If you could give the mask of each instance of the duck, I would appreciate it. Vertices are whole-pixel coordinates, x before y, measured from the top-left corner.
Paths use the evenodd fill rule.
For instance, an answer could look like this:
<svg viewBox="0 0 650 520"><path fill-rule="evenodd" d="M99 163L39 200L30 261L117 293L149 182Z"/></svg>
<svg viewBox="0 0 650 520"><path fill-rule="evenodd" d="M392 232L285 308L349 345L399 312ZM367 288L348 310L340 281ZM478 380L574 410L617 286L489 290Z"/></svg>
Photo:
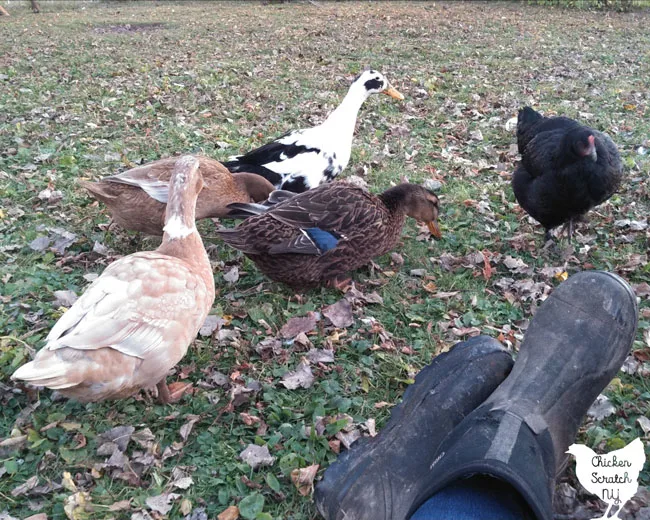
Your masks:
<svg viewBox="0 0 650 520"><path fill-rule="evenodd" d="M417 184L404 183L388 189L379 195L372 194L362 188L343 181L336 181L293 196L271 206L253 205L249 217L234 228L219 228L216 233L224 242L247 255L268 278L297 289L301 289L323 284L339 288L348 287L350 280L345 274L366 264L373 258L391 250L398 241L407 216L426 223L432 235L437 238L441 237L438 219L440 204L436 194ZM246 205L236 203L232 209L240 214Z"/></svg>
<svg viewBox="0 0 650 520"><path fill-rule="evenodd" d="M215 298L215 284L209 259L195 225L196 202L203 185L199 160L191 155L176 159L170 181L162 243L156 250L139 252L123 257L109 265L54 325L33 360L18 368L11 378L55 390L65 396L85 403L129 397L141 389L157 386L160 403L170 403L170 393L165 381L168 371L182 359L206 318Z"/></svg>
<svg viewBox="0 0 650 520"><path fill-rule="evenodd" d="M173 157L159 160L104 178L97 182L81 181L80 183L92 196L105 204L110 211L113 221L125 229L156 236L162 235L165 218L165 208L169 194L169 181L177 160ZM274 189L273 185L261 176L251 173L243 172L233 174L219 162L204 156L195 156L199 164L199 172L203 179L204 187L199 195L196 205L196 219L224 217L229 203L264 201Z"/></svg>
<svg viewBox="0 0 650 520"><path fill-rule="evenodd" d="M575 222L582 219L588 211L607 200L619 189L623 176L623 166L618 149L609 136L567 117L546 117L530 107L525 107L518 112L517 133L518 148L522 158L512 176L512 188L519 205L544 227L546 243L553 240L552 230L564 224L570 242Z"/></svg>
<svg viewBox="0 0 650 520"><path fill-rule="evenodd" d="M358 113L362 105L371 95L381 93L402 101L405 97L392 86L383 74L374 70L365 70L354 80L342 102L320 125L310 128L290 131L273 141L242 155L231 157L224 165L232 172L254 172L266 178L278 189L301 193L333 180L345 169L350 159L353 136Z"/></svg>

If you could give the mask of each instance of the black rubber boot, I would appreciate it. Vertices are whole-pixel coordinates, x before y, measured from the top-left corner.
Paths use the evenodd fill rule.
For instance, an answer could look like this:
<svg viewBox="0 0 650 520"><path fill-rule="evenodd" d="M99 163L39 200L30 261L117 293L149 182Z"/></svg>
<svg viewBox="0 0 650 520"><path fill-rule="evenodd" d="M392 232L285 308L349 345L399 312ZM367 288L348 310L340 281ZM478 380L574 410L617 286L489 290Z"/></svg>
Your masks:
<svg viewBox="0 0 650 520"><path fill-rule="evenodd" d="M448 352L438 356L417 375L415 382L405 391L402 402L394 409L387 424L374 439L363 438L341 455L326 471L323 478L316 488L315 499L318 509L326 519L385 520L404 518L419 491L418 480L426 480L439 444L451 430L474 409L482 403L506 377L512 367L512 358L499 342L489 337L479 336L456 345Z"/></svg>
<svg viewBox="0 0 650 520"><path fill-rule="evenodd" d="M538 520L552 520L552 497L556 474L564 468L567 448L573 442L582 419L591 404L617 372L628 354L635 335L637 319L637 308L635 295L625 281L613 274L601 272L580 272L561 284L541 306L531 321L512 372L490 397L455 428L440 446L426 486L420 486L419 493L409 509L406 519L425 501L435 493L456 480L478 474L490 475L508 483L520 493Z"/></svg>

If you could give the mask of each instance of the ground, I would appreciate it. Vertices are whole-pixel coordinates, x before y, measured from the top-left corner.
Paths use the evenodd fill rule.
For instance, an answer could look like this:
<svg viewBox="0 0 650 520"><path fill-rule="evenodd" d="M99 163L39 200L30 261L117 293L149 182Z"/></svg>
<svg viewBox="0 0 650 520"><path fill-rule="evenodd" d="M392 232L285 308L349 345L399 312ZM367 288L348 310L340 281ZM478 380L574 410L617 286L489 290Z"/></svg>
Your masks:
<svg viewBox="0 0 650 520"><path fill-rule="evenodd" d="M418 369L459 340L480 332L498 338L516 352L532 312L565 274L593 268L616 271L632 283L640 298L641 318L634 354L606 391L605 412L584 422L578 440L602 452L620 448L640 435L647 443L650 388L648 212L650 15L574 11L506 3L385 3L265 5L258 3L42 3L39 16L13 2L10 17L0 19L0 149L0 331L0 509L17 518L44 513L50 518L213 518L235 505L244 519L315 519L309 471L319 476L351 439L379 430ZM443 239L435 242L411 220L395 253L354 274L356 290L334 308L343 295L332 288L298 294L265 279L248 260L218 242L213 221L199 225L212 259L218 292L209 325L168 379L182 400L171 406L157 406L145 395L114 403L84 405L55 398L49 390L29 392L9 381L10 374L40 348L49 328L95 275L118 256L156 247L158 241L110 227L107 211L79 187L78 179L96 179L148 160L198 151L221 160L289 130L319 123L340 101L352 79L365 67L380 69L407 98L402 102L375 95L361 109L351 162L343 176L358 175L376 192L402 180L439 182ZM567 114L611 135L620 148L627 169L620 193L591 213L572 245L560 237L555 248L543 249L543 232L516 204L508 181L517 157L511 118L527 103L548 114ZM557 518L590 518L599 505L574 481L572 463L559 488ZM644 490L628 507L627 518L641 518L649 494ZM249 444L268 448L269 454L248 463L238 457ZM642 487L650 484L648 470L641 474Z"/></svg>

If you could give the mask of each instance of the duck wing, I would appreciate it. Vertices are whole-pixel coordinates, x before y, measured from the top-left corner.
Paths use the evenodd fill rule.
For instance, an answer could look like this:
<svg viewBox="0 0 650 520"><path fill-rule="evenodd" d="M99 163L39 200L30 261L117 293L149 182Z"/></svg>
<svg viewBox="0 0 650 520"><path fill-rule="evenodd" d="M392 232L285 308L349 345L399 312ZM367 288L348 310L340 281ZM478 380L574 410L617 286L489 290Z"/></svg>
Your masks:
<svg viewBox="0 0 650 520"><path fill-rule="evenodd" d="M298 193L317 187L325 180L331 180L343 169L336 156L331 150L331 138L319 127L307 129L290 132L277 139L243 155L235 157L230 161L223 164L232 172L247 171L262 175L277 187Z"/></svg>
<svg viewBox="0 0 650 520"><path fill-rule="evenodd" d="M386 209L382 208L378 200L363 189L344 183L333 183L296 195L261 214L250 218L231 230L224 229L217 231L225 242L245 253L275 255L293 253L298 254L321 255L337 246L341 240L345 240L354 234L368 232L372 226L380 225L386 216Z"/></svg>
<svg viewBox="0 0 650 520"><path fill-rule="evenodd" d="M153 167L156 163L152 165L145 165L131 169L121 173L103 178L102 181L124 184L139 188L146 192L153 199L166 204L168 200L169 186L169 179L171 175L171 170L164 170Z"/></svg>
<svg viewBox="0 0 650 520"><path fill-rule="evenodd" d="M53 327L46 339L48 349L54 350L67 347L83 350L110 348L129 356L142 358L167 345L166 332L172 332L184 321L183 314L187 313L186 317L193 316L196 305L196 276L190 270L189 266L179 259L153 252L142 252L124 258L110 265L98 279L84 293Z"/></svg>

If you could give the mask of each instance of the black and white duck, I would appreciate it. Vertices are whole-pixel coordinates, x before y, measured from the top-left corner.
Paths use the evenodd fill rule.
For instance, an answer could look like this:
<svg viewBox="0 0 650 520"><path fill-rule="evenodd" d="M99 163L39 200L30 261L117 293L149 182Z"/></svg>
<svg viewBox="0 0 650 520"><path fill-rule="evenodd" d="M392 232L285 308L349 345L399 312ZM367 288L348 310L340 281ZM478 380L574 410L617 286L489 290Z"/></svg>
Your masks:
<svg viewBox="0 0 650 520"><path fill-rule="evenodd" d="M350 159L353 135L359 109L366 99L373 94L383 93L399 100L405 99L403 95L395 89L381 73L368 69L358 76L350 87L348 93L340 104L321 125L310 128L290 131L277 139L243 155L233 157L223 164L232 172L251 172L261 175L271 182L276 188L299 193L316 187L332 180L344 170Z"/></svg>

